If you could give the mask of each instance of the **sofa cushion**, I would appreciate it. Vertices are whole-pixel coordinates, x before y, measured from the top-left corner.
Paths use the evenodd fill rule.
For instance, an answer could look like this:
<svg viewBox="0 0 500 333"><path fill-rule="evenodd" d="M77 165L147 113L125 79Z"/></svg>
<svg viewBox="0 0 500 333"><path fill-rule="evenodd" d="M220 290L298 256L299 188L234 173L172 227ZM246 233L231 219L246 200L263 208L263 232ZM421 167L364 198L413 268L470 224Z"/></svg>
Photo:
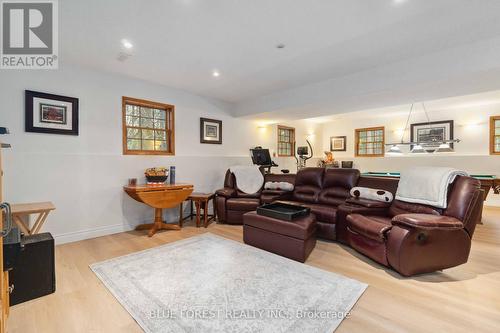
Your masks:
<svg viewBox="0 0 500 333"><path fill-rule="evenodd" d="M320 194L321 189L318 187L316 187L308 185L303 185L299 186L296 186L292 196L293 200L302 202L307 203L314 203L318 202L319 192Z"/></svg>
<svg viewBox="0 0 500 333"><path fill-rule="evenodd" d="M348 229L353 232L361 235L373 240L383 243L385 240L385 235L392 227L391 221L389 218L377 216L365 216L358 214L352 214L347 217L348 225Z"/></svg>
<svg viewBox="0 0 500 333"><path fill-rule="evenodd" d="M318 198L319 203L331 205L336 206L338 206L344 203L347 198L349 197L349 189L344 188L340 187L330 187L332 188L328 188L324 189L319 193Z"/></svg>
<svg viewBox="0 0 500 333"><path fill-rule="evenodd" d="M303 202L314 203L318 202L318 198L321 188L323 180L324 170L323 168L305 168L298 171L295 182L295 188L292 196L294 200Z"/></svg>
<svg viewBox="0 0 500 333"><path fill-rule="evenodd" d="M357 185L360 174L359 170L355 169L327 169L324 174L322 188L338 187L342 188L349 189Z"/></svg>
<svg viewBox="0 0 500 333"><path fill-rule="evenodd" d="M415 213L420 214L424 214L441 215L442 211L441 209L421 204L415 203L409 203L398 200L394 200L389 210L389 214L392 216L403 214L410 214Z"/></svg>
<svg viewBox="0 0 500 333"><path fill-rule="evenodd" d="M318 221L319 221L330 224L335 224L337 219L337 208L335 207L325 205L317 204L305 204L304 206L308 207L312 210L310 211L316 215L317 222Z"/></svg>
<svg viewBox="0 0 500 333"><path fill-rule="evenodd" d="M316 219L314 213L291 222L260 215L255 212L249 212L243 215L244 224L250 226L275 233L303 240L310 238L316 232Z"/></svg>
<svg viewBox="0 0 500 333"><path fill-rule="evenodd" d="M337 206L341 204L350 196L349 192L352 187L356 186L359 178L359 170L353 169L327 169L324 174L322 186L322 191L319 193L318 198L319 203Z"/></svg>
<svg viewBox="0 0 500 333"><path fill-rule="evenodd" d="M314 168L304 168L298 171L296 177L295 182L295 186L309 185L317 188L321 188L325 169L323 168Z"/></svg>
<svg viewBox="0 0 500 333"><path fill-rule="evenodd" d="M250 211L254 210L260 205L260 201L259 199L249 198L229 198L231 199L227 199L226 204L227 210L242 211Z"/></svg>

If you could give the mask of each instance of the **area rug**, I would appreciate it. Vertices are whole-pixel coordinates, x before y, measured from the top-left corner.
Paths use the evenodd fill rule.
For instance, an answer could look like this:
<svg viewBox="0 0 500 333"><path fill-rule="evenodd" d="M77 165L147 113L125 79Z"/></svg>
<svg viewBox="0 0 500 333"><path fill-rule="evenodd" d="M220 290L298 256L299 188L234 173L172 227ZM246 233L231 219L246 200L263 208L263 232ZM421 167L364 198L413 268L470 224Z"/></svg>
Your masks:
<svg viewBox="0 0 500 333"><path fill-rule="evenodd" d="M364 283L322 270L237 242L206 233L202 235L94 264L90 267L104 284L146 332L267 332L271 333L286 332L312 332L331 333L337 328L367 287Z"/></svg>

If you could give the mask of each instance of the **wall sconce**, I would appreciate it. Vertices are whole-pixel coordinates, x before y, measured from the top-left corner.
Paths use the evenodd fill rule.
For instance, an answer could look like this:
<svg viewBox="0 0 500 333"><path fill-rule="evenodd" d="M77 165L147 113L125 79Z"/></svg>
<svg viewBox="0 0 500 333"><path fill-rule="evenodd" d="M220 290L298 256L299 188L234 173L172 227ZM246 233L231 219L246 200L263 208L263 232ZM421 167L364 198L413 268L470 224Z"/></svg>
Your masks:
<svg viewBox="0 0 500 333"><path fill-rule="evenodd" d="M315 133L310 133L306 135L306 139L309 140L314 139L315 135Z"/></svg>

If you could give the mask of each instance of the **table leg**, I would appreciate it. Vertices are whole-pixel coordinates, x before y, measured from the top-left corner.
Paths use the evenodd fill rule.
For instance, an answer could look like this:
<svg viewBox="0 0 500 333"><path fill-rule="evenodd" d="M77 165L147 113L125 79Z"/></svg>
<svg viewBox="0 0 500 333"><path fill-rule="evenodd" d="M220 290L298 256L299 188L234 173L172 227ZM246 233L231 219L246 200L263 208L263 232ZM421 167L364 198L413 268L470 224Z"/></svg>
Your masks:
<svg viewBox="0 0 500 333"><path fill-rule="evenodd" d="M31 233L28 226L22 220L20 216L16 215L14 215L13 218L16 223L24 234L26 235L30 235Z"/></svg>
<svg viewBox="0 0 500 333"><path fill-rule="evenodd" d="M43 225L44 224L49 213L48 211L47 211L40 214L32 229L31 230L31 234L35 234L39 233L40 230Z"/></svg>
<svg viewBox="0 0 500 333"><path fill-rule="evenodd" d="M181 202L180 205L179 223L179 227L183 228L183 202Z"/></svg>
<svg viewBox="0 0 500 333"><path fill-rule="evenodd" d="M180 230L180 226L173 224L166 224L163 220L162 213L162 209L160 208L155 208L155 216L154 223L151 223L139 225L134 229L137 230L149 230L148 235L150 237L152 237L157 231L164 230Z"/></svg>
<svg viewBox="0 0 500 333"><path fill-rule="evenodd" d="M207 228L208 224L208 200L207 200L203 202L204 206L204 227Z"/></svg>
<svg viewBox="0 0 500 333"><path fill-rule="evenodd" d="M201 212L200 205L200 201L196 200L195 202L196 210L196 227L198 228L200 224L200 216Z"/></svg>

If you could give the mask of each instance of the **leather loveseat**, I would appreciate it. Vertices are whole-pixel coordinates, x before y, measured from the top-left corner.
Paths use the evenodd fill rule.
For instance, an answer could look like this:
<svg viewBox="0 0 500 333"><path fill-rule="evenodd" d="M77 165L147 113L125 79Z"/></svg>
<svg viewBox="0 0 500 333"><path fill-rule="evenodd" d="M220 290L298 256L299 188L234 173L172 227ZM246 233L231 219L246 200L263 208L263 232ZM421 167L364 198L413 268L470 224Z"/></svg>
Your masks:
<svg viewBox="0 0 500 333"><path fill-rule="evenodd" d="M456 266L467 262L475 227L481 218L483 205L482 192L479 181L469 177L458 177L450 187L447 209L439 209L424 205L408 203L397 200L390 203L361 199L351 198L349 192L352 187L361 186L387 190L395 194L398 183L398 179L385 179L360 176L359 171L354 169L338 169L306 168L301 170L295 175L265 175L265 181L285 181L296 184L293 192L262 190L255 194L250 195L238 192L235 178L228 170L226 174L225 187L217 192L216 205L219 222L233 224L241 224L243 214L254 210L261 204L276 201L281 201L310 207L317 220L316 236L320 238L342 242L377 262L393 269L406 276L435 271Z"/></svg>

